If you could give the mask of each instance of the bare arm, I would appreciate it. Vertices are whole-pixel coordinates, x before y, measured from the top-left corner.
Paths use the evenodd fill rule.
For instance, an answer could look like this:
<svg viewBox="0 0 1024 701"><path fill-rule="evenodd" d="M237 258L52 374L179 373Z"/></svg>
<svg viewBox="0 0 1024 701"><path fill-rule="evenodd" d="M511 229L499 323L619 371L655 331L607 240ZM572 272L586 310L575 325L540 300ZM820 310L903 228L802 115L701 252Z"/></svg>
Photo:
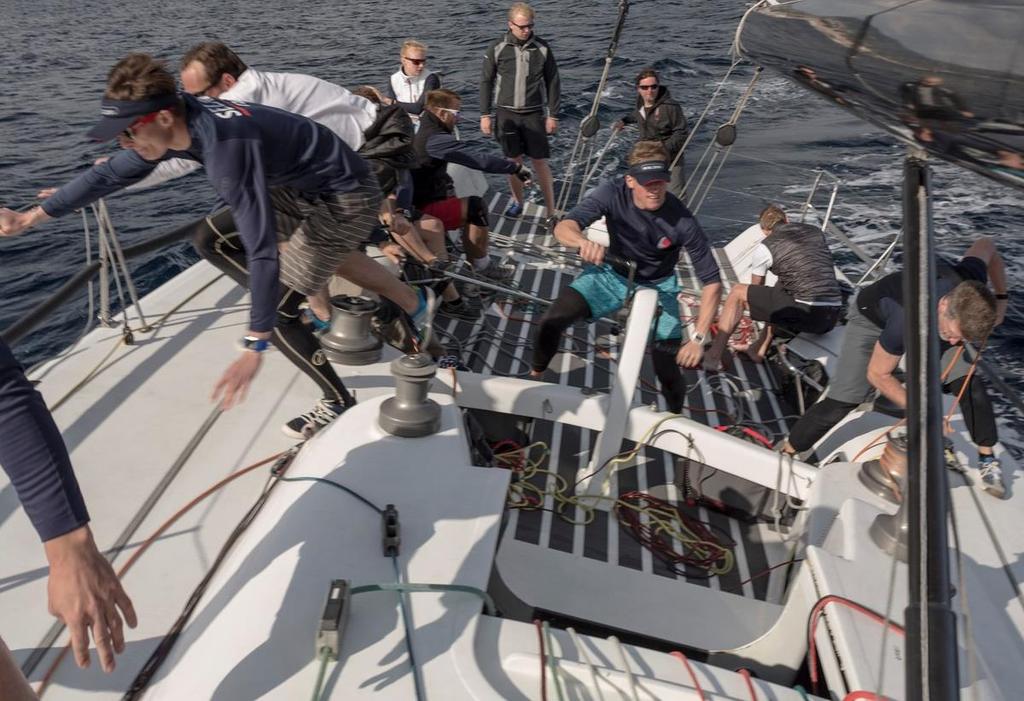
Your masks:
<svg viewBox="0 0 1024 701"><path fill-rule="evenodd" d="M711 324L718 312L722 286L720 282L703 284L699 314L694 326L695 335L703 334L705 338L708 336ZM692 339L681 346L676 357L676 363L684 367L696 367L703 358L705 345Z"/></svg>
<svg viewBox="0 0 1024 701"><path fill-rule="evenodd" d="M599 265L603 262L606 249L601 245L588 239L577 221L570 219L563 219L556 225L554 233L557 240L566 247L579 249L580 255L586 262Z"/></svg>
<svg viewBox="0 0 1024 701"><path fill-rule="evenodd" d="M907 400L905 387L893 374L898 365L900 357L889 353L882 348L881 344L876 342L866 373L868 381L884 396L901 408L905 409Z"/></svg>
<svg viewBox="0 0 1024 701"><path fill-rule="evenodd" d="M983 261L986 265L991 287L996 295L1006 295L1008 291L1004 260L996 248L993 240L989 237L982 237L975 241L964 253L964 257L974 257ZM1005 299L998 299L996 303L997 326L1002 323L1009 301Z"/></svg>

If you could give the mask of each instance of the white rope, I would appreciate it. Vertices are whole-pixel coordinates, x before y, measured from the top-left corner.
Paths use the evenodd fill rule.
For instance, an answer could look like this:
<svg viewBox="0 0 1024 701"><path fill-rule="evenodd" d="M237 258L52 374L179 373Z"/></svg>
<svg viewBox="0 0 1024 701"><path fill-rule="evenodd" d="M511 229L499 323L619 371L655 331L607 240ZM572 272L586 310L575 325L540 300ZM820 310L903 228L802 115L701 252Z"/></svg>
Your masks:
<svg viewBox="0 0 1024 701"><path fill-rule="evenodd" d="M604 697L600 687L600 678L597 672L596 668L591 659L579 636L573 627L568 627L566 630L570 635L573 642L588 668L595 691L600 701L604 701Z"/></svg>
<svg viewBox="0 0 1024 701"><path fill-rule="evenodd" d="M616 636L611 636L607 639L616 646L616 650L618 654L620 663L627 678L633 701L639 701L639 697L636 678L632 671L625 653L624 647Z"/></svg>

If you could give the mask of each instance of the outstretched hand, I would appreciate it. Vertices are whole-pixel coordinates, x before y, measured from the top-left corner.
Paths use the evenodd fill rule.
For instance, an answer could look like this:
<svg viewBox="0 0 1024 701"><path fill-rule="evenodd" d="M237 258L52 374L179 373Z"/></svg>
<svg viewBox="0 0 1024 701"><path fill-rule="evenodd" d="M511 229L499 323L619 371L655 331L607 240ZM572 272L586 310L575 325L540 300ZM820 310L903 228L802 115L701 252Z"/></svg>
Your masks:
<svg viewBox="0 0 1024 701"><path fill-rule="evenodd" d="M228 367L216 385L210 399L220 402L220 408L225 411L244 401L249 387L261 365L261 352L245 351Z"/></svg>
<svg viewBox="0 0 1024 701"><path fill-rule="evenodd" d="M76 663L83 668L90 665L89 636L91 631L102 669L110 673L115 667L114 654L123 652L125 647L122 617L129 627L136 628L137 620L133 606L107 559L99 552L88 526L83 526L71 532L45 542L44 546L50 569L48 584L48 610L68 627Z"/></svg>

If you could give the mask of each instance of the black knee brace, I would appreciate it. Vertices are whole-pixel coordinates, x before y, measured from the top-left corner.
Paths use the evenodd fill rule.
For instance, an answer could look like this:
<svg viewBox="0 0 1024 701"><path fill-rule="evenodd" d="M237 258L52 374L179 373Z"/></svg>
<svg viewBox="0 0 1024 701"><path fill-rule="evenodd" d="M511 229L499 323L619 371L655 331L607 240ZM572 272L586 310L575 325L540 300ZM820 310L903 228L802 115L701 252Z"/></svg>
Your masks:
<svg viewBox="0 0 1024 701"><path fill-rule="evenodd" d="M482 198L478 196L470 196L467 200L467 221L471 224L485 227L489 225L489 212Z"/></svg>

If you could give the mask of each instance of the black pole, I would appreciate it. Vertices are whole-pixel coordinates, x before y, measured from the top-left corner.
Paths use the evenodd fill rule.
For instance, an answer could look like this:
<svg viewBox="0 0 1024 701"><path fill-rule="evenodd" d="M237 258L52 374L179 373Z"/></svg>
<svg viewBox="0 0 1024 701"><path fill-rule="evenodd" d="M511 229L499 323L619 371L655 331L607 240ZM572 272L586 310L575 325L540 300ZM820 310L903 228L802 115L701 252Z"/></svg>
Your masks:
<svg viewBox="0 0 1024 701"><path fill-rule="evenodd" d="M907 516L908 524L909 604L905 611L907 651L906 675L906 697L908 701L953 701L959 698L958 653L955 615L950 606L949 553L947 541L948 493L942 446L942 411L935 289L935 273L930 204L930 174L926 163L910 154L904 164L904 294L907 392L908 462Z"/></svg>

